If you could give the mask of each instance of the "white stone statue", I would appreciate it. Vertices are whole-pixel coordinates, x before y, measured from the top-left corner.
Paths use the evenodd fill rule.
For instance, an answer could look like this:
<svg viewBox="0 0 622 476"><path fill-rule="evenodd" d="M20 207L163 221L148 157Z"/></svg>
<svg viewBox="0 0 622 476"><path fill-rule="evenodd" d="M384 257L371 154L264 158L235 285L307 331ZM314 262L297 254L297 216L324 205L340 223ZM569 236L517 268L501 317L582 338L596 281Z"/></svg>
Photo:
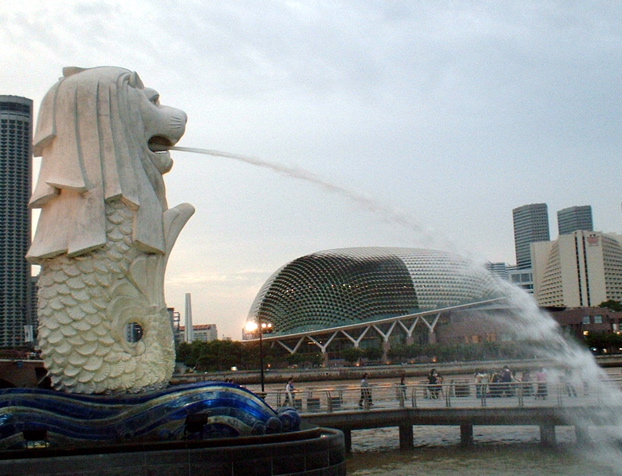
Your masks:
<svg viewBox="0 0 622 476"><path fill-rule="evenodd" d="M175 358L172 326L164 299L164 276L167 259L179 233L195 210L190 204L183 204L168 210L162 174L171 170L172 161L167 150L179 140L185 131L186 116L183 111L160 105L158 93L144 86L136 73L117 67L77 68L63 69L64 76L48 92L41 105L34 142L34 156L42 156L41 171L29 206L41 209L37 230L27 258L42 267L39 279L38 338L44 361L56 389L76 393L133 392L165 386L172 376Z"/></svg>

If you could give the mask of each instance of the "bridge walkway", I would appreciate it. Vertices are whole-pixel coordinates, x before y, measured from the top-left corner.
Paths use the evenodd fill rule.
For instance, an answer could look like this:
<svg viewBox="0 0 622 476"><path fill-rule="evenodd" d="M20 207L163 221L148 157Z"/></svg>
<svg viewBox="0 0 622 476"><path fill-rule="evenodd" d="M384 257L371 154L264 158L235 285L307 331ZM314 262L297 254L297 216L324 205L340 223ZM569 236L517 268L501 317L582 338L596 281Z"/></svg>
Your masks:
<svg viewBox="0 0 622 476"><path fill-rule="evenodd" d="M581 382L549 382L539 395L537 385L518 382L480 385L466 380L459 380L443 384L436 388L426 385L376 385L369 388L369 394L358 385L307 388L292 395L294 405L300 412L303 421L316 425L340 429L345 435L347 449L351 450L351 434L356 430L387 427L399 427L400 449L413 448L413 426L428 425L454 425L460 428L461 444L465 447L473 444L473 425L535 425L539 427L541 444L555 445L555 426L573 425L578 442L589 442L589 427L619 423L619 403L613 402L612 391L620 386L620 382L615 380L599 383L598 388L588 386ZM285 391L266 393L267 402L276 407L292 405Z"/></svg>

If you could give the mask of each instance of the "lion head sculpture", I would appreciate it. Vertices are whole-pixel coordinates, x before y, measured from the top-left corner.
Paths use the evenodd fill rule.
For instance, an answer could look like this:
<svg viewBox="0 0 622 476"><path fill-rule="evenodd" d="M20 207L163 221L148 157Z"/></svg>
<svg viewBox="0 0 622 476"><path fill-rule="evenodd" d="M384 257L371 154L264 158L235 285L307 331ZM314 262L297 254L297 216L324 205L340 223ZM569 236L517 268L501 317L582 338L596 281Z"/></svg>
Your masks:
<svg viewBox="0 0 622 476"><path fill-rule="evenodd" d="M162 213L167 210L163 174L171 169L172 161L167 150L179 140L185 131L186 115L183 111L160 105L158 92L145 87L136 73L118 67L101 67L85 69L71 67L63 69L63 76L45 96L41 105L34 142L34 156L43 156L39 178L30 202L30 208L43 208L35 237L26 258L33 262L63 254L77 256L103 246L106 240L104 202L119 198L136 212L133 234L134 246L148 253L166 253Z"/></svg>

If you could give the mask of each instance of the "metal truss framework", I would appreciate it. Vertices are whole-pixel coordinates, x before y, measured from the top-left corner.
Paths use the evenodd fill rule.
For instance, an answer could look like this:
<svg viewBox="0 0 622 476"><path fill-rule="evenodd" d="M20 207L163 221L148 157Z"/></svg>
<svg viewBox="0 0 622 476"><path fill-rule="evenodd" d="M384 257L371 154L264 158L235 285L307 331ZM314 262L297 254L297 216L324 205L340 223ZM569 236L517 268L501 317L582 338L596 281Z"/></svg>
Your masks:
<svg viewBox="0 0 622 476"><path fill-rule="evenodd" d="M430 338L430 342L435 342L435 330L440 318L445 314L477 309L482 310L491 309L492 306L506 302L504 297L495 299L455 306L412 314L382 319L374 321L286 335L263 335L263 342L267 344L278 344L291 354L295 353L300 350L302 344L308 343L316 346L326 358L330 346L338 336L343 336L353 343L353 347L358 348L365 337L372 331L381 337L385 351L390 348L389 339L396 329L401 330L405 333L407 343L412 341L415 330L420 323L426 327ZM259 342L258 338L245 340L244 342Z"/></svg>

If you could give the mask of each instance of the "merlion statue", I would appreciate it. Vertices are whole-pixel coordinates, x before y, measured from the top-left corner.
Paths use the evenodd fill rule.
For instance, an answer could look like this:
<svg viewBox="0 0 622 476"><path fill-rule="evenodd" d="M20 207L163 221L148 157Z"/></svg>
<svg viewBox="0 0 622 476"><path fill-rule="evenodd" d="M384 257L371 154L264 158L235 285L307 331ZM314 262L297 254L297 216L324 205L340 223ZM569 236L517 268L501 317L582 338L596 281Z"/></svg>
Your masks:
<svg viewBox="0 0 622 476"><path fill-rule="evenodd" d="M184 203L170 210L167 206L163 176L173 165L168 151L185 132L186 115L183 111L160 105L158 92L145 87L136 73L117 67L77 68L63 69L63 76L45 96L41 105L34 141L34 154L42 157L40 174L29 205L41 209L37 230L26 259L42 267L38 283L38 337L45 364L55 389L76 393L135 392L165 386L171 378L175 362L173 333L164 298L164 276L167 259L179 233L195 209Z"/></svg>

